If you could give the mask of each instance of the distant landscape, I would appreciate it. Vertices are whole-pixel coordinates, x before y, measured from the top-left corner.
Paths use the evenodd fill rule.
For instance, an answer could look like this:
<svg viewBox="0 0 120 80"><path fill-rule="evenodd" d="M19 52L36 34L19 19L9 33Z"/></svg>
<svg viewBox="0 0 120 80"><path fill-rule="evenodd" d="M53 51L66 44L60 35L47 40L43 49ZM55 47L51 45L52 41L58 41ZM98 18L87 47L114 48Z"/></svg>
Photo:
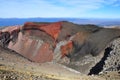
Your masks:
<svg viewBox="0 0 120 80"><path fill-rule="evenodd" d="M120 19L96 19L92 18L94 19L90 18L0 18L0 26L7 26L20 25L24 24L24 23L29 21L32 22L49 22L64 21L69 21L74 23L83 24L93 24L101 26L119 26L120 24Z"/></svg>

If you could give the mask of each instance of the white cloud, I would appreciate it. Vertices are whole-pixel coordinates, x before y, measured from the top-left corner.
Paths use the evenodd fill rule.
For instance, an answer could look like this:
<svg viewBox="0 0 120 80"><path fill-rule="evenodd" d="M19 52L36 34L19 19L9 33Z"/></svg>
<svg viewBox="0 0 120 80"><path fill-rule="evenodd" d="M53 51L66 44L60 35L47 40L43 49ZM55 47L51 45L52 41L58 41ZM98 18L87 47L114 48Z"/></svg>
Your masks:
<svg viewBox="0 0 120 80"><path fill-rule="evenodd" d="M1 4L0 6L0 10L2 13L7 15L7 11L13 15L10 16L15 16L14 14L16 14L16 16L25 17L31 17L29 16L36 17L64 17L77 17L81 16L80 17L84 15L85 14L89 13L89 11L96 10L101 8L105 6L105 5L118 6L120 5L120 3L119 5L120 0L0 0ZM16 12L10 12L11 10L15 11L16 9ZM1 9L4 8L4 10Z"/></svg>
<svg viewBox="0 0 120 80"><path fill-rule="evenodd" d="M60 10L60 13L64 13L61 15L65 16L63 15L68 16L74 15L75 16L81 15L82 17L82 14L87 13L89 13L89 11L96 10L102 8L107 6L105 5L109 6L113 6L117 5L117 7L119 3L116 4L116 2L120 1L118 0L52 0L50 1L46 0L42 0L49 5L51 5L50 10L56 11L55 10L59 12Z"/></svg>

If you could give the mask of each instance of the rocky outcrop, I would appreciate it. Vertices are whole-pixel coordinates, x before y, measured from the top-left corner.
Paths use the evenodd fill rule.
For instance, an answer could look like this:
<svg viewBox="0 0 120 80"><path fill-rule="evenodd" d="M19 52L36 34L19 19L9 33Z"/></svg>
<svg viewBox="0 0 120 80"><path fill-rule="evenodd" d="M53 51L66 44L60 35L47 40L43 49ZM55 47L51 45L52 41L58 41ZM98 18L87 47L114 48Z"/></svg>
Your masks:
<svg viewBox="0 0 120 80"><path fill-rule="evenodd" d="M15 51L21 55L32 61L36 62L40 62L40 63L53 61L54 62L58 62L67 66L75 69L81 72L88 74L89 73L91 74L95 71L92 71L92 67L93 69L99 61L103 58L106 50L106 46L113 40L119 37L120 35L120 31L119 29L109 28L103 28L93 25L80 25L69 22L63 21L59 22L49 23L40 23L28 22L26 23L22 26L12 27L14 28L8 27L6 28L1 30L0 41L3 46ZM8 38L4 37L7 36L8 36ZM4 36L3 34L4 32Z"/></svg>
<svg viewBox="0 0 120 80"><path fill-rule="evenodd" d="M103 67L103 71L102 69L103 73L105 71L119 71L120 69L120 38L116 39L110 43L108 47L112 49L111 50L108 54L107 59L106 57L105 63Z"/></svg>
<svg viewBox="0 0 120 80"><path fill-rule="evenodd" d="M110 42L108 46L106 47L103 57L101 57L101 60L99 62L94 65L94 67L92 67L89 74L102 74L109 71L120 71L120 45L119 47L120 42L120 38L116 39Z"/></svg>

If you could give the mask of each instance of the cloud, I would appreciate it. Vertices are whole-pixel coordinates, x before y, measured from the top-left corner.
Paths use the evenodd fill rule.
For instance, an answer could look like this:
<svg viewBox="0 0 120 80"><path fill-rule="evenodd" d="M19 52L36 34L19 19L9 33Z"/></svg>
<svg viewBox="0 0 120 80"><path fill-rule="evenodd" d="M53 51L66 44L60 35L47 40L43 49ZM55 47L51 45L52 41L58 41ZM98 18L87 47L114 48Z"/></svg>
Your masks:
<svg viewBox="0 0 120 80"><path fill-rule="evenodd" d="M30 17L30 16L35 17L39 16L44 17L78 17L83 16L91 11L97 10L106 6L106 5L111 6L119 6L120 0L0 0L1 3L0 8L0 12L4 14L4 16L7 16L7 12L11 13L11 16Z"/></svg>
<svg viewBox="0 0 120 80"><path fill-rule="evenodd" d="M116 3L120 5L120 0L50 0L52 1L45 0L45 1L50 3L51 4L58 6L63 7L68 7L66 6L71 7L69 6L76 8L88 8L91 9L89 8L94 9L104 7L106 5L114 6L115 3L116 5ZM60 5L58 5L58 4L59 4Z"/></svg>
<svg viewBox="0 0 120 80"><path fill-rule="evenodd" d="M60 8L64 10L69 12L70 11L75 11L80 13L85 12L89 12L89 11L98 9L108 6L119 6L120 4L120 2L117 1L120 1L120 0L53 0L49 1L47 0L43 0L50 5L54 6L50 8L54 8L55 7L59 9Z"/></svg>

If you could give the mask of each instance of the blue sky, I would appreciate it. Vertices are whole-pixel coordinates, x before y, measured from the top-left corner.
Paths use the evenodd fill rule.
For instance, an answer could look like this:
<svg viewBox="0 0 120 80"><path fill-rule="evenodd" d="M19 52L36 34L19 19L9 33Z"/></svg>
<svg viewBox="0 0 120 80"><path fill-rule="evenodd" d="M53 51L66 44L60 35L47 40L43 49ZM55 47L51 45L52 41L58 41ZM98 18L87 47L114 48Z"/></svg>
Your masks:
<svg viewBox="0 0 120 80"><path fill-rule="evenodd" d="M45 18L52 17L60 17L77 18L120 18L120 0L0 0L0 18L21 18L38 17L47 17Z"/></svg>

